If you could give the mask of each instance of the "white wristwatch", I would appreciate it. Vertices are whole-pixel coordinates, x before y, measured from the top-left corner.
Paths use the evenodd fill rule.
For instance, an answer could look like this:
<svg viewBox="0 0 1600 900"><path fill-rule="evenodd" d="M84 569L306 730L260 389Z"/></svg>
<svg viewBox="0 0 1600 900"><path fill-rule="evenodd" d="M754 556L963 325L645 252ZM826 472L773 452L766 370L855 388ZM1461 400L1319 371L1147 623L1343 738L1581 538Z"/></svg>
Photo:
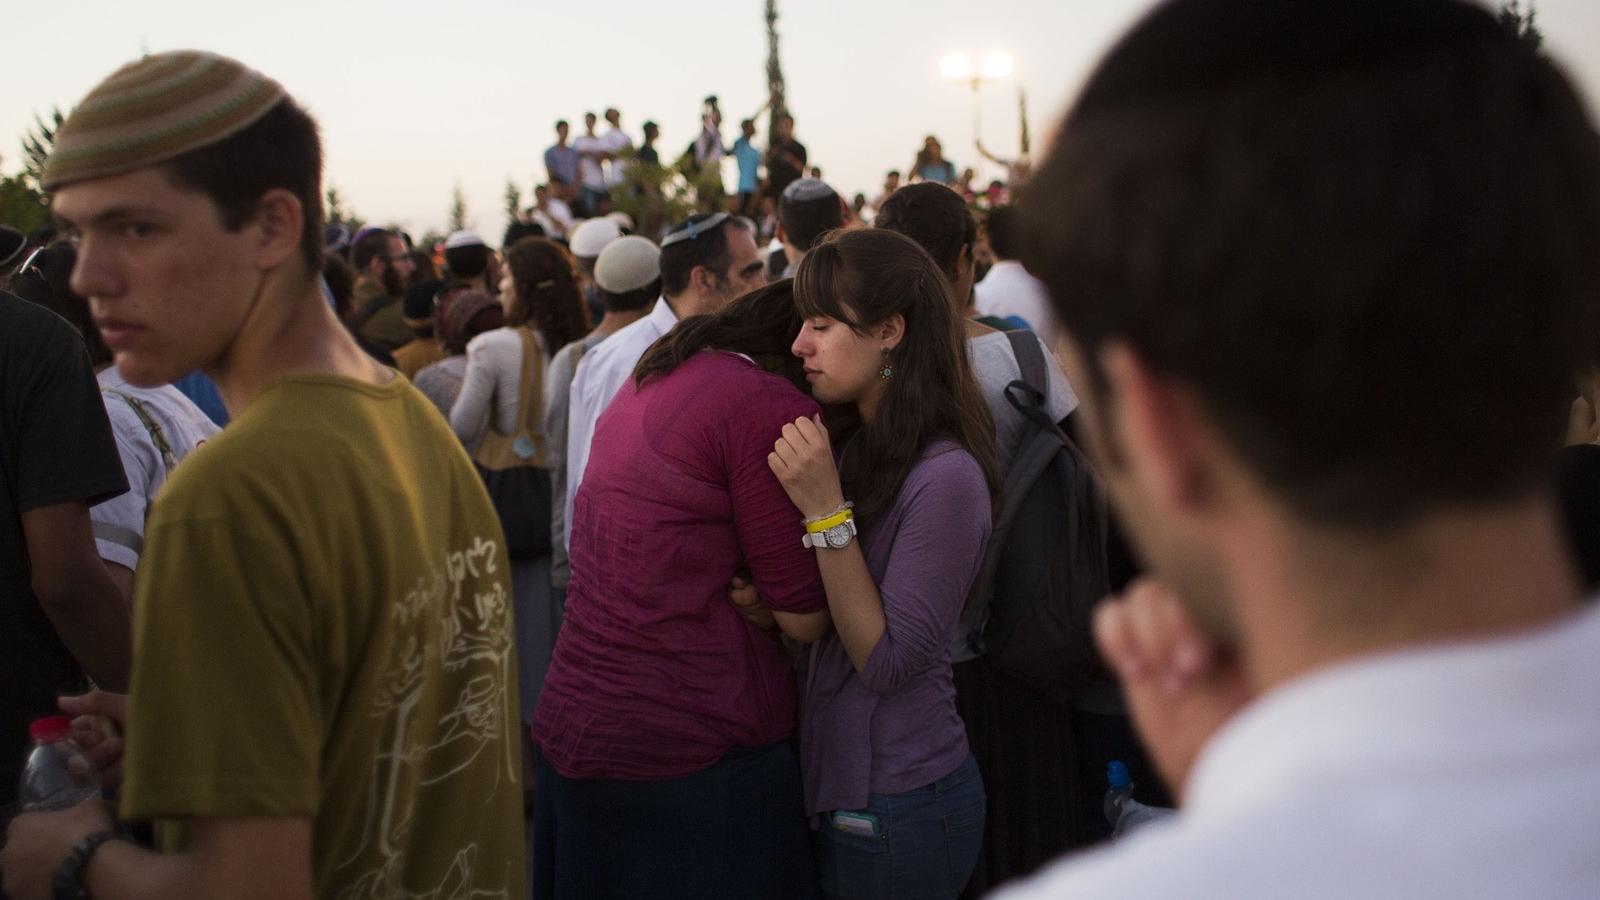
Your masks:
<svg viewBox="0 0 1600 900"><path fill-rule="evenodd" d="M853 519L848 519L840 524L816 533L807 533L802 537L803 546L813 549L841 549L849 545L858 533Z"/></svg>

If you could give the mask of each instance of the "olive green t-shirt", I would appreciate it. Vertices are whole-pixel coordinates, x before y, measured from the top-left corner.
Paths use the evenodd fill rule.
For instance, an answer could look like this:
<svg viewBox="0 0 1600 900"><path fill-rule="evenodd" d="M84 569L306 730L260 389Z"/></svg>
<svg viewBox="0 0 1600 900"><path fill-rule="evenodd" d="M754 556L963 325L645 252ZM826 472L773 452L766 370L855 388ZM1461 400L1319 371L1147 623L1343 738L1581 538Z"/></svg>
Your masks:
<svg viewBox="0 0 1600 900"><path fill-rule="evenodd" d="M136 586L135 653L122 811L125 818L178 819L211 816L304 816L313 822L313 875L317 897L522 897L524 874L521 776L510 583L501 527L475 469L437 410L401 376L381 387L332 376L292 376L269 385L231 425L176 470L153 509ZM163 838L163 850L181 847L182 834Z"/></svg>

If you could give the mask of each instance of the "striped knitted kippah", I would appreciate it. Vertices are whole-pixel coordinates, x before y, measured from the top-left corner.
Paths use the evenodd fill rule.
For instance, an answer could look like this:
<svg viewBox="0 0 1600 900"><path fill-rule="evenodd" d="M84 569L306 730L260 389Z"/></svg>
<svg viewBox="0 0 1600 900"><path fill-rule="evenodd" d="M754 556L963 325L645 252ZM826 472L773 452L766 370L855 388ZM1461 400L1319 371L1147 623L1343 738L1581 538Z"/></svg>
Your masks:
<svg viewBox="0 0 1600 900"><path fill-rule="evenodd" d="M254 123L286 95L278 83L234 60L203 51L174 51L146 57L123 67L94 87L58 129L52 152L45 165L42 184L49 191L71 182L120 174L161 162L222 140Z"/></svg>

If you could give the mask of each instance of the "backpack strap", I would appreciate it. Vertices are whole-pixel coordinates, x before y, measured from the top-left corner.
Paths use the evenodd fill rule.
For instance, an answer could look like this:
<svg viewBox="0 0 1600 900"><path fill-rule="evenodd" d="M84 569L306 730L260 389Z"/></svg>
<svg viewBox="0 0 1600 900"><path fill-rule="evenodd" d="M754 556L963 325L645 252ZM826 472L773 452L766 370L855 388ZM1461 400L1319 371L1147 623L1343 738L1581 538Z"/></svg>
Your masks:
<svg viewBox="0 0 1600 900"><path fill-rule="evenodd" d="M388 295L384 294L369 300L351 321L351 327L356 330L360 329L390 302L395 299Z"/></svg>
<svg viewBox="0 0 1600 900"><path fill-rule="evenodd" d="M1031 489L1042 472L1061 449L1066 439L1047 412L1049 384L1045 358L1038 339L1032 331L1006 331L1022 377L1009 383L1004 391L1007 400L1027 421L1007 470L1000 506L978 575L966 600L960 620L960 632L967 640L970 653L983 653L982 633L989 616L994 580L1020 500Z"/></svg>
<svg viewBox="0 0 1600 900"><path fill-rule="evenodd" d="M161 456L165 471L170 474L177 463L175 455L160 425L149 412L144 403L130 394L113 388L102 388L103 392L115 395L123 399L140 420Z"/></svg>
<svg viewBox="0 0 1600 900"><path fill-rule="evenodd" d="M1007 385L1004 391L1007 401L1033 424L1047 431L1059 430L1048 412L1048 401L1050 394L1050 381L1047 362L1038 337L1030 330L1005 331L1019 366L1021 377Z"/></svg>

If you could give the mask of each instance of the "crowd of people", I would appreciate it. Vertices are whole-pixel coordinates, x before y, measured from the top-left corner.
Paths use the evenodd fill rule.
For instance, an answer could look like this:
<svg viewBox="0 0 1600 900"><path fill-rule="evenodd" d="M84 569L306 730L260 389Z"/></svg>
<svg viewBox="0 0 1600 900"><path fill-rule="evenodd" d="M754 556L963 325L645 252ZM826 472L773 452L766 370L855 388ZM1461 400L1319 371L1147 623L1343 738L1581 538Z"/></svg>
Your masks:
<svg viewBox="0 0 1600 900"><path fill-rule="evenodd" d="M43 173L60 235L0 234L0 654L0 755L23 759L31 720L62 712L104 792L65 810L31 810L16 767L0 766L0 897L954 898L959 897L1590 897L1600 888L1600 611L1583 601L1600 579L1600 134L1561 69L1468 2L1167 0L1132 28L1092 73L1044 159L979 193L930 135L910 168L852 203L825 181L781 112L766 151L756 149L758 111L726 146L715 96L687 156L702 168L735 159L738 185L678 222L638 223L608 207L632 165L660 165L653 122L635 147L616 108L557 129L533 203L495 244L469 229L424 248L398 230L323 223L318 125L275 80L237 61L199 50L152 54L112 72L65 119ZM1108 766L1173 815L1110 840Z"/></svg>

